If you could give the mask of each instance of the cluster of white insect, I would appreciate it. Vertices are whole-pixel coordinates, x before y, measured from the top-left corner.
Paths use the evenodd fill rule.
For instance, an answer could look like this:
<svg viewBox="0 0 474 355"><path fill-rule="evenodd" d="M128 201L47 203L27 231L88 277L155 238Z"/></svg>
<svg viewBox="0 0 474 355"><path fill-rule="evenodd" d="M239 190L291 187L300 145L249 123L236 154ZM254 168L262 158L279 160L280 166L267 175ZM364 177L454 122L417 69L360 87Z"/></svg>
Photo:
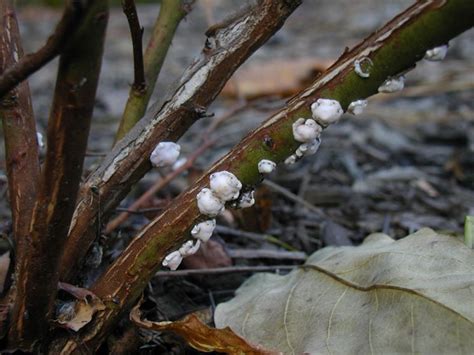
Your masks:
<svg viewBox="0 0 474 355"><path fill-rule="evenodd" d="M183 258L196 253L202 243L206 243L211 237L216 226L216 220L212 217L215 217L224 210L226 202L239 199L239 207L246 207L250 206L254 203L253 194L246 193L240 194L242 184L235 175L227 171L222 171L211 174L210 179L210 188L204 188L196 195L198 209L203 214L212 218L199 223L194 226L191 231L191 236L197 240L194 244L191 240L184 243L178 251L175 251L166 256L162 263L162 265L174 270L178 268Z"/></svg>
<svg viewBox="0 0 474 355"><path fill-rule="evenodd" d="M172 166L177 160L179 156L180 152L180 145L173 142L160 142L155 148L152 152L150 156L150 160L153 166L158 167Z"/></svg>
<svg viewBox="0 0 474 355"><path fill-rule="evenodd" d="M337 100L320 98L311 105L312 118L308 119L302 118L297 119L292 125L293 137L296 141L302 143L296 150L295 152L286 159L284 163L288 165L294 164L296 161L304 156L312 155L316 153L321 143L321 133L324 127L326 127L330 124L337 122L343 114L343 110L340 104Z"/></svg>

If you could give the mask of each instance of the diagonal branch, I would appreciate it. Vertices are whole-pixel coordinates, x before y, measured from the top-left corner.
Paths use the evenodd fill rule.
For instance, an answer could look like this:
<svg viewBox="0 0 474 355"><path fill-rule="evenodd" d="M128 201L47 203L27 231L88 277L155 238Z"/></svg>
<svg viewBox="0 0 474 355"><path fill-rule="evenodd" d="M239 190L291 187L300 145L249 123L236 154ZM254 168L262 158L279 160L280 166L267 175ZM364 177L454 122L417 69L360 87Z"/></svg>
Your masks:
<svg viewBox="0 0 474 355"><path fill-rule="evenodd" d="M115 208L128 193L130 189L151 167L149 160L150 154L159 141L176 141L205 111L207 107L215 98L234 71L260 46L281 27L286 19L299 4L300 0L264 0L251 10L215 32L208 40L201 57L188 68L172 96L160 107L152 107L147 114L114 148L101 165L87 180L82 187L73 219L64 255L61 264L62 281L71 280L77 272L88 249L97 237L96 233L98 220L103 220L102 216Z"/></svg>
<svg viewBox="0 0 474 355"><path fill-rule="evenodd" d="M132 85L132 90L140 92L146 89L145 70L143 60L142 40L143 34L143 28L140 24L134 0L122 0L122 5L123 11L127 18L129 25L131 36L133 49L134 69L134 81Z"/></svg>
<svg viewBox="0 0 474 355"><path fill-rule="evenodd" d="M0 97L2 97L19 83L26 79L30 75L36 71L58 55L68 42L81 20L84 12L81 0L68 0L63 15L54 32L48 39L45 45L35 52L24 56L17 62L13 65L5 70L0 77Z"/></svg>
<svg viewBox="0 0 474 355"><path fill-rule="evenodd" d="M48 148L37 200L33 213L26 254L19 262L17 277L17 295L12 316L12 325L9 336L9 346L31 351L38 339L42 339L48 329L48 322L51 318L59 278L58 265L67 236L82 173L82 169L102 58L103 44L108 15L107 0L89 0L85 8L85 17L60 59L54 97L48 125Z"/></svg>
<svg viewBox="0 0 474 355"><path fill-rule="evenodd" d="M17 259L21 258L24 250L23 243L28 234L28 229L35 201L40 173L36 128L28 83L24 81L5 95L0 104L0 116L2 120L5 139L5 148L7 167L10 202L13 222L13 232L16 244L15 252ZM8 68L14 65L23 57L20 34L14 8L11 0L0 1L1 28L0 33L0 57L1 61L0 70L3 72Z"/></svg>
<svg viewBox="0 0 474 355"><path fill-rule="evenodd" d="M69 336L61 349L75 350L82 349L95 349L106 333L137 300L149 281L160 267L164 255L177 248L189 237L192 224L198 221L200 217L196 202L196 194L209 184L209 176L212 172L226 170L235 174L247 186L256 184L262 179L256 166L261 159L270 159L277 162L281 162L296 150L299 144L293 138L292 125L298 118L310 116L310 106L318 97L337 99L345 110L350 102L376 94L379 86L389 77L411 69L423 56L427 49L447 43L452 38L473 26L474 3L461 0L442 1L430 0L416 3L350 51L342 55L334 65L330 68L309 87L288 102L287 106L266 121L257 129L245 138L230 152L212 167L186 192L178 197L171 207L145 227L93 286L92 291L106 303L106 308L79 337ZM354 72L354 60L369 57L374 64L369 78L361 78Z"/></svg>
<svg viewBox="0 0 474 355"><path fill-rule="evenodd" d="M146 86L141 87L132 86L116 137L117 141L121 139L144 115L166 56L177 28L179 24L189 11L194 0L162 0L159 15L154 26L144 57L144 71Z"/></svg>

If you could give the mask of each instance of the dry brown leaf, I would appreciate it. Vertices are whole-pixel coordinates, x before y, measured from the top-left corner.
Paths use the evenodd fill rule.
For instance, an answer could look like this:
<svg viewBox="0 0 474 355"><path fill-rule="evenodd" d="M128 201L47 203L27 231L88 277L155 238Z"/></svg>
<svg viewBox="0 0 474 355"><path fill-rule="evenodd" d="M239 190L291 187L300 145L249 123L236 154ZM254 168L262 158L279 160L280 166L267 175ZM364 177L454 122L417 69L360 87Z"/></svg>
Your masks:
<svg viewBox="0 0 474 355"><path fill-rule="evenodd" d="M222 94L229 97L244 97L250 99L260 97L277 95L282 96L289 96L301 90L310 80L314 80L316 74L322 72L330 65L332 61L317 59L318 58L305 57L307 58L281 59L263 62L255 62L242 67L223 88Z"/></svg>
<svg viewBox="0 0 474 355"><path fill-rule="evenodd" d="M76 332L79 330L91 321L95 313L105 309L105 306L101 300L95 294L88 290L65 283L60 282L58 286L61 289L69 293L79 300L75 303L74 312L74 316L70 319L59 317L56 321L61 327L72 330Z"/></svg>
<svg viewBox="0 0 474 355"><path fill-rule="evenodd" d="M211 352L215 351L230 354L267 354L278 354L280 353L265 350L258 346L252 345L236 334L229 328L219 329L211 328L206 325L196 316L192 314L179 321L152 322L141 318L140 303L132 309L130 315L130 319L138 326L149 330L160 331L168 331L183 337L190 346L200 351L207 352Z"/></svg>

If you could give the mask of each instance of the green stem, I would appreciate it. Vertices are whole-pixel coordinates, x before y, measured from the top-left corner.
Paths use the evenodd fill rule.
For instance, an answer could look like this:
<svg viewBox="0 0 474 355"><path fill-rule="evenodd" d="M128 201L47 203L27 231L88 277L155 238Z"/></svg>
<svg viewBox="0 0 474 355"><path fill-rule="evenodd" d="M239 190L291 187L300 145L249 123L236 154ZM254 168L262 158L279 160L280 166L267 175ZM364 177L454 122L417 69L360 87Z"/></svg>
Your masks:
<svg viewBox="0 0 474 355"><path fill-rule="evenodd" d="M262 179L256 166L261 159L270 159L280 163L299 147L292 134L292 123L300 117L308 117L310 113L310 105L319 98L330 98L338 100L345 109L352 101L368 97L376 93L379 86L390 76L394 76L411 68L423 57L426 50L446 43L452 38L473 26L474 1L454 0L446 2L433 0L416 3L343 56L308 88L295 97L279 112L270 118L245 138L229 153L213 166L189 189L175 200L172 206L143 229L93 286L92 291L106 303L106 309L100 313L86 331L77 338L69 336L62 348L77 351L97 348L104 336L120 318L139 298L149 281L160 267L162 260L166 254L176 249L190 237L190 230L193 224L207 217L200 215L196 202L196 195L203 188L209 186L209 177L212 172L225 170L232 172L246 185L255 185ZM361 78L354 71L354 60L368 57L375 63L370 78Z"/></svg>
<svg viewBox="0 0 474 355"><path fill-rule="evenodd" d="M116 141L120 140L143 116L146 110L160 72L176 30L180 22L187 13L185 4L180 0L163 0L161 3L160 11L144 55L144 60L145 80L146 84L145 88L131 87L128 100L116 135Z"/></svg>

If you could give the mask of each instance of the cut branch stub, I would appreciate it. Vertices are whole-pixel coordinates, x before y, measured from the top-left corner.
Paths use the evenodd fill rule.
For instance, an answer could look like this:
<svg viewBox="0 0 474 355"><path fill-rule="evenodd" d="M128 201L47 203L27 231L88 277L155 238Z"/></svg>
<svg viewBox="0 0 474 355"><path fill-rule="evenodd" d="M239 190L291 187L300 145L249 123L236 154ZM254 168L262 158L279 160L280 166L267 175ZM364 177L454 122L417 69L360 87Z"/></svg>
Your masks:
<svg viewBox="0 0 474 355"><path fill-rule="evenodd" d="M299 4L301 0L287 1L263 0L247 13L215 32L215 41L220 44L211 50L207 49L202 53L200 58L187 69L170 99L160 107L152 107L147 114L114 148L101 165L87 180L81 190L71 227L66 250L61 265L62 281L72 280L88 249L96 238L97 225L99 217L111 211L128 193L130 189L151 167L148 157L159 141L177 141L195 121L201 113L216 97L232 74L252 53L275 33Z"/></svg>
<svg viewBox="0 0 474 355"><path fill-rule="evenodd" d="M92 287L93 292L104 300L107 308L99 315L89 329L79 338L70 337L58 343L59 347L70 350L95 349L122 314L138 300L144 288L159 268L164 255L178 248L189 236L191 226L201 219L196 203L196 194L208 184L210 173L225 170L234 173L243 184L252 185L259 181L258 162L263 159L281 162L296 149L299 143L294 140L292 134L292 124L296 119L310 115L310 105L320 97L331 98L339 101L344 109L354 100L364 98L377 93L377 88L387 77L396 75L413 67L417 60L421 59L427 49L443 44L460 33L472 27L474 19L471 15L474 10L474 3L461 0L454 0L447 2L434 0L416 3L352 50L345 54L328 70L310 86L290 101L286 107L263 123L259 128L244 139L230 152L212 167L186 192L176 199L171 207L150 223L137 235L126 249ZM362 78L355 73L352 65L355 60L362 57L370 57L374 64L370 78ZM270 149L265 143L270 136L274 143Z"/></svg>

